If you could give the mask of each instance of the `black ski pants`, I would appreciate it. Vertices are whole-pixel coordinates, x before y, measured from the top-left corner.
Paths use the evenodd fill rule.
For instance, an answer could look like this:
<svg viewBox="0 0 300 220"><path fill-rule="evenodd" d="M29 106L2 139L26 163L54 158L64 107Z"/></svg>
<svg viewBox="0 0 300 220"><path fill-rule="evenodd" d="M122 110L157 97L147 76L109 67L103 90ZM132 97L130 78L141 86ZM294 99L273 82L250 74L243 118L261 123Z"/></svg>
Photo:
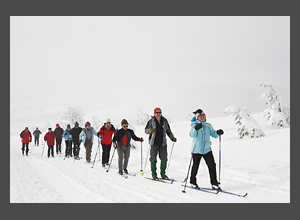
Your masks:
<svg viewBox="0 0 300 220"><path fill-rule="evenodd" d="M34 142L36 146L39 146L39 137L35 136Z"/></svg>
<svg viewBox="0 0 300 220"><path fill-rule="evenodd" d="M22 149L21 147L22 151L22 153L23 155L26 147L26 155L28 155L29 147L29 143L22 143Z"/></svg>
<svg viewBox="0 0 300 220"><path fill-rule="evenodd" d="M109 160L111 148L112 143L111 143L108 145L106 145L101 142L103 152L102 150L102 164L108 164L109 162Z"/></svg>
<svg viewBox="0 0 300 220"><path fill-rule="evenodd" d="M79 140L73 140L73 147L74 145L73 152L74 156L79 156L80 147L79 146Z"/></svg>
<svg viewBox="0 0 300 220"><path fill-rule="evenodd" d="M65 156L70 155L72 156L72 140L69 140L65 141L66 145L65 154Z"/></svg>
<svg viewBox="0 0 300 220"><path fill-rule="evenodd" d="M57 155L59 151L61 154L61 148L62 138L56 138L56 151Z"/></svg>
<svg viewBox="0 0 300 220"><path fill-rule="evenodd" d="M210 177L210 181L212 185L218 185L218 183L216 175L216 164L213 156L212 151L211 151L206 154L193 154L193 164L191 172L190 183L197 183L197 179L196 177L200 163L201 158L203 157L208 167Z"/></svg>
<svg viewBox="0 0 300 220"><path fill-rule="evenodd" d="M53 151L54 146L52 145L48 145L48 159L50 156L50 150L51 152L51 156L54 157L54 149Z"/></svg>

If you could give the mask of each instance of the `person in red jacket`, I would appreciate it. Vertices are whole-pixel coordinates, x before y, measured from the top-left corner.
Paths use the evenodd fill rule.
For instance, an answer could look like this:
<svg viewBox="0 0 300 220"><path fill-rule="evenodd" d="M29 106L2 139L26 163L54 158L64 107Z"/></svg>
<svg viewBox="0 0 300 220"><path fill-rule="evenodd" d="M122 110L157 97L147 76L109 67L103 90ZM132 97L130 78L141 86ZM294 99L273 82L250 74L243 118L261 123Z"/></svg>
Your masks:
<svg viewBox="0 0 300 220"><path fill-rule="evenodd" d="M28 149L29 142L33 141L32 140L32 136L31 133L28 129L28 127L25 127L25 130L22 131L20 135L20 138L22 138L22 153L24 156L24 151L26 146L26 156L28 156L29 147Z"/></svg>
<svg viewBox="0 0 300 220"><path fill-rule="evenodd" d="M50 127L48 130L48 133L45 134L44 139L46 142L47 140L48 150L48 159L50 156L50 150L51 152L52 157L54 157L54 149L53 149L55 142L55 133L51 131L53 130Z"/></svg>
<svg viewBox="0 0 300 220"><path fill-rule="evenodd" d="M101 128L97 134L98 138L99 136L101 140L102 150L102 166L105 167L105 165L109 165L109 160L111 147L112 141L112 135L116 133L116 130L112 124L110 118L108 118L106 123Z"/></svg>

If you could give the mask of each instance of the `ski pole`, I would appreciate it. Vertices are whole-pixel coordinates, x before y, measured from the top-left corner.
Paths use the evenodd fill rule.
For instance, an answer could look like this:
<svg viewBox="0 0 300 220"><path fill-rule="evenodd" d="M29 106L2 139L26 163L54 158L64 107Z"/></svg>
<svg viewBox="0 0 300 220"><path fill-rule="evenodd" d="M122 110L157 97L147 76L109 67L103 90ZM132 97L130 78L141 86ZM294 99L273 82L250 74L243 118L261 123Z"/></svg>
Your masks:
<svg viewBox="0 0 300 220"><path fill-rule="evenodd" d="M150 150L151 147L149 145L149 147L146 158L143 171L145 170L147 162L148 157ZM143 175L144 175L144 171L143 173L140 174Z"/></svg>
<svg viewBox="0 0 300 220"><path fill-rule="evenodd" d="M219 183L222 183L220 182L220 178L221 174L220 176L221 172L221 134L219 137Z"/></svg>
<svg viewBox="0 0 300 220"><path fill-rule="evenodd" d="M109 172L110 167L115 153L116 149L116 147L113 152L113 154L108 168L106 171L107 172Z"/></svg>
<svg viewBox="0 0 300 220"><path fill-rule="evenodd" d="M182 191L183 193L187 193L186 192L185 190L188 179L189 171L191 166L192 158L193 160L193 155L196 144L197 137L198 135L198 130L197 132L194 145L193 150L192 152L190 161L188 170L187 175L185 181L185 185L183 190Z"/></svg>
<svg viewBox="0 0 300 220"><path fill-rule="evenodd" d="M170 155L168 166L167 171L168 174L168 171L170 164L172 154L174 145L174 142L173 142Z"/></svg>
<svg viewBox="0 0 300 220"><path fill-rule="evenodd" d="M101 140L99 143L99 138L101 137L98 137L98 142L99 154L99 162L100 160L100 154L101 156L100 151L100 144Z"/></svg>
<svg viewBox="0 0 300 220"><path fill-rule="evenodd" d="M95 157L95 158L93 162L93 164L91 168L93 168L95 163L96 158L98 153L99 148L99 144L96 152ZM99 142L98 141L98 143L99 143Z"/></svg>
<svg viewBox="0 0 300 220"><path fill-rule="evenodd" d="M143 175L142 162L142 141L141 144L141 170L140 171L141 175Z"/></svg>
<svg viewBox="0 0 300 220"><path fill-rule="evenodd" d="M43 152L42 150L41 159L44 151L45 146L45 142L44 140Z"/></svg>

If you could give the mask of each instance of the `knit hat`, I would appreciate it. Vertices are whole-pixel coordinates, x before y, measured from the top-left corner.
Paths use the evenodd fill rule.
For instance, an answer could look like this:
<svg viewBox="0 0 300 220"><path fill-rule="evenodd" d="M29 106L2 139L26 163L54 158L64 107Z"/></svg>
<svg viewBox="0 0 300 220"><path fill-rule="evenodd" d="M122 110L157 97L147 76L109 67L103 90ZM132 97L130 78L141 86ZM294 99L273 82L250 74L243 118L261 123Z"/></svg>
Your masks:
<svg viewBox="0 0 300 220"><path fill-rule="evenodd" d="M70 124L69 125L68 123L67 128L70 128Z"/></svg>
<svg viewBox="0 0 300 220"><path fill-rule="evenodd" d="M79 124L76 120L75 125L76 127L78 125L79 127Z"/></svg>
<svg viewBox="0 0 300 220"><path fill-rule="evenodd" d="M59 124L56 124L56 126L59 126Z"/></svg>
<svg viewBox="0 0 300 220"><path fill-rule="evenodd" d="M25 127L25 130L28 130L28 127Z"/></svg>
<svg viewBox="0 0 300 220"><path fill-rule="evenodd" d="M200 115L203 111L200 109L198 109L194 112L192 113L196 114L199 113Z"/></svg>
<svg viewBox="0 0 300 220"><path fill-rule="evenodd" d="M111 119L109 118L107 118L106 122L111 122Z"/></svg>
<svg viewBox="0 0 300 220"><path fill-rule="evenodd" d="M86 126L91 125L90 122L86 122L85 127L88 127Z"/></svg>
<svg viewBox="0 0 300 220"><path fill-rule="evenodd" d="M121 126L125 125L123 124L128 124L127 120L125 119L124 118L121 122Z"/></svg>
<svg viewBox="0 0 300 220"><path fill-rule="evenodd" d="M157 106L154 110L154 115L156 111L158 111L162 112L162 110L158 107Z"/></svg>

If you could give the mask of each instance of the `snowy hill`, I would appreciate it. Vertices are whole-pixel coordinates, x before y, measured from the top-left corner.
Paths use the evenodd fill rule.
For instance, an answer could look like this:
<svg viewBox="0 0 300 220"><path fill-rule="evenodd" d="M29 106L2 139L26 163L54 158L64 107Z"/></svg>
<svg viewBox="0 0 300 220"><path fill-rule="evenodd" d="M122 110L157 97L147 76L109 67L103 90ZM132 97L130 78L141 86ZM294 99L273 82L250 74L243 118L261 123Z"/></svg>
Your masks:
<svg viewBox="0 0 300 220"><path fill-rule="evenodd" d="M137 149L131 149L128 170L137 176L130 176L126 179L117 174L117 154L114 155L111 169L108 173L102 168L98 153L94 168L85 161L85 148L81 145L81 154L83 159L75 162L70 158L64 159L63 155L52 158L46 158L46 149L42 157L43 144L36 148L31 142L29 157L22 156L20 139L16 131L11 130L10 144L10 202L49 203L59 202L66 203L72 202L79 203L91 202L116 203L122 202L155 203L167 202L172 203L273 203L290 202L290 128L272 129L263 125L261 113L252 115L264 130L266 137L255 139L238 139L237 130L231 117L207 118L215 129L222 128L225 133L222 137L222 153L221 186L224 190L241 194L248 192L248 196L244 198L237 197L220 193L215 195L186 188L186 194L182 193L182 182L186 176L190 159L190 152L192 141L188 134L190 129L190 121L170 123L171 129L178 141L174 146L169 168L168 175L178 181L172 184L156 182L143 178L151 176L149 161L144 171L144 176L140 175L141 142L133 142ZM199 186L210 187L208 171L204 161L202 159L197 177ZM144 131L144 126L134 126L136 136L144 136L143 149L143 166L145 161L149 146L147 142L148 138ZM213 152L218 168L219 164L219 140L211 138ZM93 144L92 160L94 160L98 145L97 139ZM172 143L168 138L168 154L170 155ZM119 127L119 122L113 121L112 123ZM63 151L66 146L63 142ZM112 147L111 156L113 151Z"/></svg>

